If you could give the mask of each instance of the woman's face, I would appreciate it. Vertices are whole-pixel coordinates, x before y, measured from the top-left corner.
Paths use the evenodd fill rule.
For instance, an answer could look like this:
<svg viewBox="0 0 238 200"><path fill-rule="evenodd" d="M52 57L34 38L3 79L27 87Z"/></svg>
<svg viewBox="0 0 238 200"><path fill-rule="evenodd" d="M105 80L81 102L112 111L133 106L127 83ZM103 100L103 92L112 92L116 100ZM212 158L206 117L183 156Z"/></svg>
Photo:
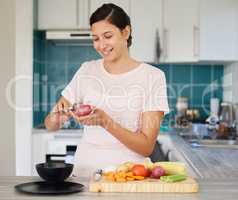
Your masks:
<svg viewBox="0 0 238 200"><path fill-rule="evenodd" d="M128 51L127 44L127 40L129 36L128 29L129 28L126 28L122 31L114 25L105 20L101 20L93 24L91 27L93 38L93 43L94 47L99 54L104 58L104 60L110 61L114 61L118 59L125 51Z"/></svg>

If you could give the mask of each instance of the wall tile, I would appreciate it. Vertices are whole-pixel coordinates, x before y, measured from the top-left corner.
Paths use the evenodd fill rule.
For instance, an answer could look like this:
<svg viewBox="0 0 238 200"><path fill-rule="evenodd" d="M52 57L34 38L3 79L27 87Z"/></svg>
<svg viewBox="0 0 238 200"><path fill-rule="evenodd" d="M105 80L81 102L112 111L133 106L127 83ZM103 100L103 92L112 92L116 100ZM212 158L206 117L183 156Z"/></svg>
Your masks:
<svg viewBox="0 0 238 200"><path fill-rule="evenodd" d="M46 64L46 69L49 83L50 82L61 82L65 83L66 79L66 65L61 63L51 63L51 62Z"/></svg>
<svg viewBox="0 0 238 200"><path fill-rule="evenodd" d="M207 65L195 65L192 67L193 79L193 83L196 84L207 84L211 83L211 76L212 70L211 66Z"/></svg>
<svg viewBox="0 0 238 200"><path fill-rule="evenodd" d="M220 85L224 84L223 83L222 81L223 79L224 69L223 65L216 65L212 66L212 73L213 71L212 78L212 82L214 82Z"/></svg>
<svg viewBox="0 0 238 200"><path fill-rule="evenodd" d="M33 110L36 111L40 111L40 107L41 99L40 89L41 85L39 81L39 75L35 75L33 79Z"/></svg>
<svg viewBox="0 0 238 200"><path fill-rule="evenodd" d="M69 46L68 49L68 63L82 63L83 59L84 61L87 56L88 56L88 52L87 52L88 47L87 46L83 47L77 46Z"/></svg>
<svg viewBox="0 0 238 200"><path fill-rule="evenodd" d="M167 85L170 81L170 75L171 77L170 72L170 66L167 64L162 64L164 65L160 64L162 65L155 65L156 67L160 69L165 73L166 81Z"/></svg>
<svg viewBox="0 0 238 200"><path fill-rule="evenodd" d="M33 40L34 49L33 50L33 60L37 60L39 52L37 51L39 51L39 47L37 43L37 39L35 37Z"/></svg>
<svg viewBox="0 0 238 200"><path fill-rule="evenodd" d="M221 85L216 85L212 86L212 97L219 98L221 101L223 98L223 86Z"/></svg>
<svg viewBox="0 0 238 200"><path fill-rule="evenodd" d="M54 63L54 62L59 63L65 63L65 62L67 59L67 47L65 46L59 46L55 45L52 41L47 41L46 44L46 58L45 58L47 62L51 62Z"/></svg>
<svg viewBox="0 0 238 200"><path fill-rule="evenodd" d="M37 127L37 124L38 126L41 122L41 119L40 112L38 111L33 111L33 127Z"/></svg>
<svg viewBox="0 0 238 200"><path fill-rule="evenodd" d="M55 104L59 99L61 95L62 90L65 88L66 84L61 82L55 82L53 83L48 83L47 87L48 89L47 96L48 94L47 99L47 103L48 111L52 109Z"/></svg>
<svg viewBox="0 0 238 200"><path fill-rule="evenodd" d="M71 81L73 77L77 71L80 67L82 63L79 63L75 64L71 63L67 65L67 73L68 71L67 75L68 73L67 82Z"/></svg>
<svg viewBox="0 0 238 200"><path fill-rule="evenodd" d="M86 61L100 59L101 57L96 51L93 47L88 47L87 50L87 55L86 59L85 57Z"/></svg>
<svg viewBox="0 0 238 200"><path fill-rule="evenodd" d="M198 86L194 85L196 86L193 86L193 94L192 103L191 101L192 106L196 106L209 105L210 103L210 99L212 96L212 90L210 85Z"/></svg>
<svg viewBox="0 0 238 200"><path fill-rule="evenodd" d="M177 64L173 66L172 73L172 81L174 84L178 83L176 84L180 84L184 83L182 84L190 83L191 81L191 67L192 66L188 65Z"/></svg>

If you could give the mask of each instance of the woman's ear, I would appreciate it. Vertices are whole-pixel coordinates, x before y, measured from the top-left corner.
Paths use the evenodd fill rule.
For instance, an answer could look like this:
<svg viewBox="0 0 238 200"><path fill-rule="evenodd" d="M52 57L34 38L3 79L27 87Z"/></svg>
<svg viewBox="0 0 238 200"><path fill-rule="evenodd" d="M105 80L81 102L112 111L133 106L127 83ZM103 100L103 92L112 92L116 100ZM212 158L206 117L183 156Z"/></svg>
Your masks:
<svg viewBox="0 0 238 200"><path fill-rule="evenodd" d="M131 32L131 28L128 24L123 30L122 33L126 40L129 38Z"/></svg>

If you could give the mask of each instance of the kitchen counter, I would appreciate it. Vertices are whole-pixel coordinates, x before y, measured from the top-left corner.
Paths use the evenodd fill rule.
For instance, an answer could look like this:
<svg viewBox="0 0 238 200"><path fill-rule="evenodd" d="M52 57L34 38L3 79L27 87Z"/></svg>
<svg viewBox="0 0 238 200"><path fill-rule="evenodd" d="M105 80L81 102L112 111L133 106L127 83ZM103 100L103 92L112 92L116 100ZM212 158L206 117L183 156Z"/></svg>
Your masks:
<svg viewBox="0 0 238 200"><path fill-rule="evenodd" d="M46 129L37 129L33 128L32 130L32 134L52 134L65 135L63 134L68 135L77 135L75 136L79 135L82 136L83 132L83 129L61 129L57 131L50 132Z"/></svg>
<svg viewBox="0 0 238 200"><path fill-rule="evenodd" d="M90 200L94 200L98 199L103 200L117 200L142 200L146 199L181 200L232 200L237 199L238 193L238 178L236 179L198 179L200 189L198 193L186 193L182 194L170 193L92 193L88 192L87 186L83 192L68 195L52 196L47 196L47 199L71 199L75 200L79 199ZM33 200L42 199L46 196L33 195L29 195L17 192L14 188L14 185L22 183L34 181L38 181L40 179L37 177L0 177L0 199L9 200L7 199L25 200L29 199ZM86 186L88 185L89 179L85 177L80 177L79 181Z"/></svg>
<svg viewBox="0 0 238 200"><path fill-rule="evenodd" d="M158 140L164 142L168 146L167 149L172 150L176 157L173 161L178 160L186 163L188 167L190 173L193 177L200 178L217 178L217 177L226 179L227 178L234 178L232 177L238 178L238 149L222 148L207 147L203 147L193 148L186 142L175 132L169 132L165 133L161 133L158 137ZM33 134L36 135L42 134L43 135L50 135L56 138L69 138L82 137L83 131L82 129L78 130L61 130L53 134L50 133L45 130L41 130L33 129Z"/></svg>
<svg viewBox="0 0 238 200"><path fill-rule="evenodd" d="M224 179L231 178L238 178L238 149L222 148L207 147L203 147L193 148L181 138L178 134L174 133L169 133L165 134L161 134L161 137L168 137L171 145L184 160L194 172L197 178L220 178Z"/></svg>

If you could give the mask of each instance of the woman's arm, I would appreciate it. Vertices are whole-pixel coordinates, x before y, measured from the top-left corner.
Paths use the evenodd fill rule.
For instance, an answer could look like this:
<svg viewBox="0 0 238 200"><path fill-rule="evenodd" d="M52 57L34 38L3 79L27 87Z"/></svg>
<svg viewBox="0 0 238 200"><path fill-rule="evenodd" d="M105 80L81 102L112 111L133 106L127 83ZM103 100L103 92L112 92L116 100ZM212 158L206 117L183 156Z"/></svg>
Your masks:
<svg viewBox="0 0 238 200"><path fill-rule="evenodd" d="M112 123L108 123L108 124L104 126L104 128L125 145L132 150L144 156L149 156L152 152L154 148L154 146L156 142L160 127L160 124L163 118L164 114L164 112L156 111L150 111L142 113L142 126L140 131L136 133L133 132L125 128L124 128L119 124L113 121Z"/></svg>
<svg viewBox="0 0 238 200"><path fill-rule="evenodd" d="M160 128L160 124L163 118L164 112L156 111L150 111L142 113L142 126L140 132L133 132L123 127L119 124L114 121L103 111L99 109L95 109L93 113L87 116L80 117L76 116L73 112L70 112L71 116L75 118L79 123L86 125L100 125L130 149L144 156L149 156L152 152L154 148Z"/></svg>
<svg viewBox="0 0 238 200"><path fill-rule="evenodd" d="M61 112L71 106L70 102L66 99L63 97L61 97L52 110L47 116L44 121L44 123L48 131L56 131L60 129L63 123L69 119L70 115L64 112Z"/></svg>

